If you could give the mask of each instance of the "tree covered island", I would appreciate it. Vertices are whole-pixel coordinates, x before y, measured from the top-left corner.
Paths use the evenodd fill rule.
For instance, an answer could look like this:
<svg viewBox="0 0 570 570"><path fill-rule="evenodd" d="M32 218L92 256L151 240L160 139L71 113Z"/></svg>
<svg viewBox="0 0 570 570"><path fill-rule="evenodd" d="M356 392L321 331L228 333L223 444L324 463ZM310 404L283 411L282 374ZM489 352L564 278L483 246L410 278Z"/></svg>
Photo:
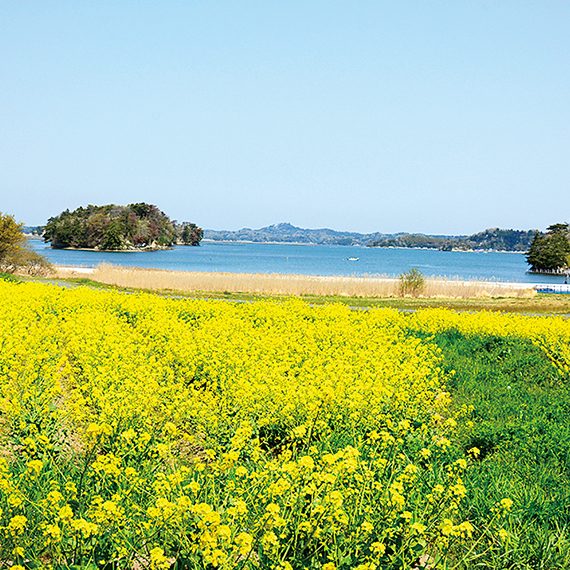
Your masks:
<svg viewBox="0 0 570 570"><path fill-rule="evenodd" d="M155 205L144 203L135 203L124 206L111 204L99 206L91 205L80 207L73 211L66 210L57 216L50 218L45 227L43 237L45 242L50 242L53 248L70 248L115 251L142 250L152 250L168 248L176 244L191 245L198 246L203 236L203 230L195 224L187 222L179 223L172 220Z"/></svg>

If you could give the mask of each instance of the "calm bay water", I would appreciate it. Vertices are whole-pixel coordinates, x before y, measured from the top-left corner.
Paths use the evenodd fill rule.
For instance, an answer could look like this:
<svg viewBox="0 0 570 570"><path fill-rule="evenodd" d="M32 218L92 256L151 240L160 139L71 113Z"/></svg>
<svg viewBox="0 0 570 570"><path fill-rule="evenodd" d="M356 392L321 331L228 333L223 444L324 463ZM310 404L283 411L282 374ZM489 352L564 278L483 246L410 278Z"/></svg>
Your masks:
<svg viewBox="0 0 570 570"><path fill-rule="evenodd" d="M523 254L467 252L446 252L427 250L354 247L348 246L268 244L204 242L199 247L179 246L172 249L152 252L105 252L54 250L38 239L30 241L34 249L45 256L54 264L71 266L94 267L101 263L109 263L117 265L188 271L301 274L314 275L375 276L381 275L395 276L415 267L427 276L444 276L452 278L539 283L562 283L565 277L531 275L526 273L528 266Z"/></svg>

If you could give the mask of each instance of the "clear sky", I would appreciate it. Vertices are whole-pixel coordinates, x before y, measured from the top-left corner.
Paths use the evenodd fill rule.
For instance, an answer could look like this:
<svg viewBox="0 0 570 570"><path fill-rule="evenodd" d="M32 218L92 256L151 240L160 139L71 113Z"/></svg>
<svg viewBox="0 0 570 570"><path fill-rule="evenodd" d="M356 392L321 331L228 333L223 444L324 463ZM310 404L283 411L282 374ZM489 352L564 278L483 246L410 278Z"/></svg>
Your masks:
<svg viewBox="0 0 570 570"><path fill-rule="evenodd" d="M390 0L286 0L160 0L9 0L0 2L0 209L29 224L41 224L64 209L81 205L143 201L154 203L175 219L193 221L208 228L260 227L285 220L299 226L387 232L468 233L489 227L538 228L570 219L570 2L566 0Z"/></svg>

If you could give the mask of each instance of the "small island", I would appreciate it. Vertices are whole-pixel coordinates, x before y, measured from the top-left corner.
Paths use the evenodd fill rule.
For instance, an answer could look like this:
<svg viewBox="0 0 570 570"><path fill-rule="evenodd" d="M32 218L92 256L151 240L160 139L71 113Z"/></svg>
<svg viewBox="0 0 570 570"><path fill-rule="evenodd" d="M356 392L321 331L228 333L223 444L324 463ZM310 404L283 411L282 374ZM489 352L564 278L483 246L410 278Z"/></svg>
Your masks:
<svg viewBox="0 0 570 570"><path fill-rule="evenodd" d="M52 248L61 249L84 249L102 251L150 251L169 248L176 244L198 246L203 236L203 230L195 224L188 222L178 223L172 220L155 205L144 203L133 203L125 206L112 204L99 206L91 205L80 207L73 211L66 210L57 216L50 218L44 229L43 240L50 243Z"/></svg>

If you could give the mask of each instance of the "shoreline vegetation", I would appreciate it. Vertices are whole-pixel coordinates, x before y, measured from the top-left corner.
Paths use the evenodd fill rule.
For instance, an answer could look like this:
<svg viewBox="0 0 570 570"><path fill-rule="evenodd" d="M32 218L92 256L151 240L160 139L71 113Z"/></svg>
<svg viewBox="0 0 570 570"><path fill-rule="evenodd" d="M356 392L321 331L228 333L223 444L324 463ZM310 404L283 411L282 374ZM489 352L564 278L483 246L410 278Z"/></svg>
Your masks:
<svg viewBox="0 0 570 570"><path fill-rule="evenodd" d="M40 275L49 273L52 267L50 263L42 256L32 250L28 241L22 232L23 228L22 224L17 222L13 216L8 214L3 214L0 210L0 273L21 273L29 275Z"/></svg>
<svg viewBox="0 0 570 570"><path fill-rule="evenodd" d="M88 276L92 280L114 286L150 290L169 290L185 292L209 292L246 293L268 295L309 295L345 297L390 298L399 297L399 279L395 277L367 277L319 276L288 274L262 274L207 272L193 272L116 266L108 264L102 264L94 268L82 268L57 266L53 276L63 278ZM531 298L536 295L532 284L457 280L437 278L426 278L422 298L489 298L496 297Z"/></svg>

